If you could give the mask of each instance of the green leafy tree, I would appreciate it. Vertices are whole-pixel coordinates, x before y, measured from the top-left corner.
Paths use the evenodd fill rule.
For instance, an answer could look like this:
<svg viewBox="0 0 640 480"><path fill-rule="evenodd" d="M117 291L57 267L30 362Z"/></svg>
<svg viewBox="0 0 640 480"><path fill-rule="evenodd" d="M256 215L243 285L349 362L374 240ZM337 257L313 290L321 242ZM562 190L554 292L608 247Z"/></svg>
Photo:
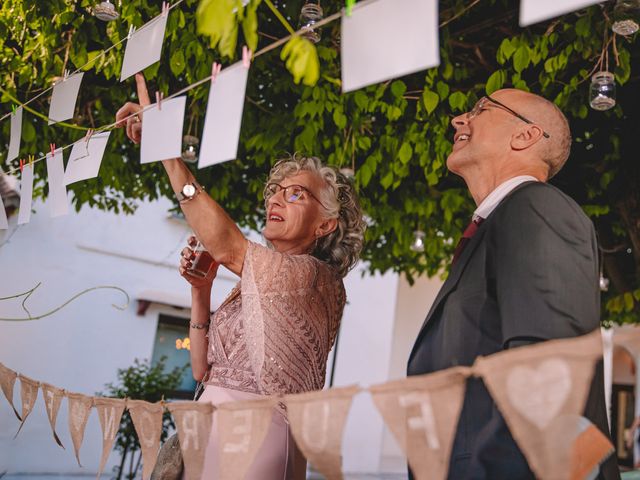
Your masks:
<svg viewBox="0 0 640 480"><path fill-rule="evenodd" d="M98 394L99 396L145 400L152 403L157 402L169 396L179 387L183 374L189 366L177 367L169 372L165 372L166 356L162 356L159 361L152 365L146 360L135 360L133 365L125 369L118 369L116 383L105 384L106 391ZM125 409L116 437L114 449L121 454L121 461L119 466L113 467L117 480L122 478L131 479L135 478L141 464L141 449L132 419L129 412ZM169 431L176 427L169 412L164 412L161 439L162 443L166 439ZM126 466L127 458L129 460L128 473Z"/></svg>
<svg viewBox="0 0 640 480"><path fill-rule="evenodd" d="M611 36L611 1L526 28L518 27L518 3L510 0L463 1L444 0L440 3L440 66L343 95L341 91L339 21L322 27L322 40L316 47L297 37L255 59L249 77L238 160L196 172L198 178L240 225L259 229L263 220L262 185L270 166L288 151L317 155L337 166L355 168L355 180L370 222L363 256L372 272L397 271L410 277L446 271L457 240L474 207L462 181L446 171L446 159L451 147L450 117L470 109L478 98L505 86L536 92L555 102L569 116L575 141L568 165L552 182L576 199L595 223L603 250L604 271L613 283L604 300L606 319L630 323L640 320L640 166L635 151L640 125L639 75L633 69L640 57L637 39ZM0 114L9 112L13 97L23 101L38 94L66 69L79 68L89 61L73 123L87 128L112 123L116 109L132 97L133 81L118 82L124 48L123 43L98 58L97 53L124 38L132 24L138 27L160 12L156 1L123 2L120 20L105 24L89 15L89 0L37 2L6 0L0 11L0 79L2 84ZM209 75L213 60L227 64L238 59L241 45L250 44L256 51L289 34L291 25L296 26L302 0L251 1L245 8L239 0L186 0L170 13L161 61L144 71L152 87L168 94ZM127 142L121 130L112 134L99 178L70 186L77 210L85 204L129 214L140 199L174 198L159 164L140 165L138 148ZM85 132L58 125L48 126L40 117L25 113L22 154L45 152L49 143L66 144L81 137ZM618 105L605 113L588 108L590 75L607 64L617 79ZM184 133L200 134L209 90L207 84L189 92ZM416 228L427 232L425 253L414 253L408 248ZM36 195L46 196L45 167L36 165ZM341 0L322 1L326 16L337 12L345 5ZM48 110L47 94L30 104L40 113ZM9 121L0 125L6 143L9 137Z"/></svg>

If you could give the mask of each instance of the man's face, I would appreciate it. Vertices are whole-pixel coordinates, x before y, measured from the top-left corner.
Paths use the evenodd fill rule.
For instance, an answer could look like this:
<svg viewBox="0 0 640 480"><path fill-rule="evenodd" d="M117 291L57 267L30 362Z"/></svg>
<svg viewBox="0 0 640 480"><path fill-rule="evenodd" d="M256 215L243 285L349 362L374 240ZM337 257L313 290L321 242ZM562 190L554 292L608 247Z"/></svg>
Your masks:
<svg viewBox="0 0 640 480"><path fill-rule="evenodd" d="M517 119L507 111L488 100L480 100L471 111L453 118L451 123L455 130L453 148L447 160L447 167L454 173L461 174L470 167L481 162L497 162L511 151L511 137L517 124ZM491 97L508 105L513 104L517 107L517 95L507 91L498 91Z"/></svg>

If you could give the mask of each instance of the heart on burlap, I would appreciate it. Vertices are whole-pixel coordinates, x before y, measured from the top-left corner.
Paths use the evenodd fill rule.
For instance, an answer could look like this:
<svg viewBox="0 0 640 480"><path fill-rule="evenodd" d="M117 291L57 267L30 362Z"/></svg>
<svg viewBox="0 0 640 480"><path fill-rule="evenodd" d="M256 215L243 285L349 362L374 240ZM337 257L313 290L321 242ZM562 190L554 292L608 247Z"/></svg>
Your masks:
<svg viewBox="0 0 640 480"><path fill-rule="evenodd" d="M536 368L525 366L516 366L510 372L507 379L507 393L510 402L517 411L529 421L543 431L561 410L570 393L572 385L570 366L564 360L556 358L543 361Z"/></svg>

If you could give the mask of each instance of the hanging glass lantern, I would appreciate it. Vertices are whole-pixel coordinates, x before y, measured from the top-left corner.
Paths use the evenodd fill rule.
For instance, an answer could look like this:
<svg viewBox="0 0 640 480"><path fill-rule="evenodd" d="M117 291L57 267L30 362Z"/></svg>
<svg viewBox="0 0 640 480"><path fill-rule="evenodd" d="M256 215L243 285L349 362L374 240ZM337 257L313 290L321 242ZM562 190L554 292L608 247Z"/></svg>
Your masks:
<svg viewBox="0 0 640 480"><path fill-rule="evenodd" d="M111 21L117 19L119 16L119 14L112 3L108 0L105 0L93 7L92 14L97 18L104 21Z"/></svg>
<svg viewBox="0 0 640 480"><path fill-rule="evenodd" d="M603 111L613 108L616 104L616 98L615 79L614 74L606 71L601 71L593 75L590 90L590 107L596 110Z"/></svg>
<svg viewBox="0 0 640 480"><path fill-rule="evenodd" d="M414 233L414 238L412 244L410 245L410 249L415 252L424 252L425 246L425 236L426 236L424 232L420 230L416 230Z"/></svg>
<svg viewBox="0 0 640 480"><path fill-rule="evenodd" d="M613 19L612 30L619 35L627 36L636 33L640 28L639 22L640 20L640 0L618 0L613 11Z"/></svg>
<svg viewBox="0 0 640 480"><path fill-rule="evenodd" d="M185 162L190 163L196 163L198 159L198 150L199 140L197 137L190 135L185 135L183 138L183 147L181 157Z"/></svg>
<svg viewBox="0 0 640 480"><path fill-rule="evenodd" d="M355 173L353 169L349 167L344 167L339 170L347 179L352 180L354 179L355 175Z"/></svg>
<svg viewBox="0 0 640 480"><path fill-rule="evenodd" d="M314 29L314 24L323 19L323 11L319 3L308 2L303 5L300 16L298 29L303 31L299 34L304 38L305 38L314 43L318 43L321 38L320 30L317 28Z"/></svg>

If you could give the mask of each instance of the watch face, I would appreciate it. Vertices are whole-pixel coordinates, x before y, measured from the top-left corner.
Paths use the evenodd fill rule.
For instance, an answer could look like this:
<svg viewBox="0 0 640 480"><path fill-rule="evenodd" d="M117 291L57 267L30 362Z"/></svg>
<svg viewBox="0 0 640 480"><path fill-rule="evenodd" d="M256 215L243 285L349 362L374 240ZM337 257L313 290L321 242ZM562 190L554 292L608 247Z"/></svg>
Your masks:
<svg viewBox="0 0 640 480"><path fill-rule="evenodd" d="M188 184L183 187L182 192L185 197L189 198L194 196L196 192L196 190L195 186L191 184Z"/></svg>

